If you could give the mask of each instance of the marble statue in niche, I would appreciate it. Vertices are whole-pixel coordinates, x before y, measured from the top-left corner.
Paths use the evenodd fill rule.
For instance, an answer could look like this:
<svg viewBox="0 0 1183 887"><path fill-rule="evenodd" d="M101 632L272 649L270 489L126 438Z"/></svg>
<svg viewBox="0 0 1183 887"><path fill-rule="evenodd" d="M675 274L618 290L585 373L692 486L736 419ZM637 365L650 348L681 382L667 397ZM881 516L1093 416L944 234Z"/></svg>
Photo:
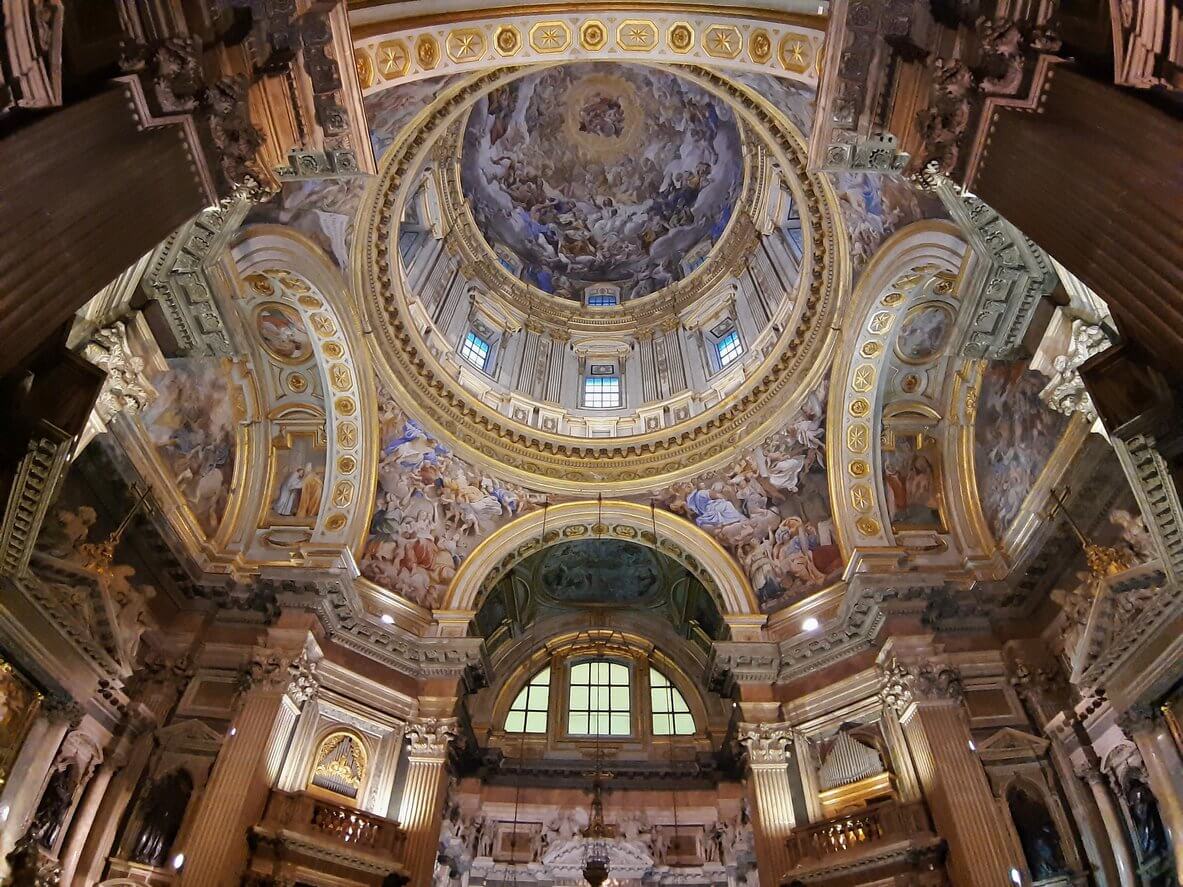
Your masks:
<svg viewBox="0 0 1183 887"><path fill-rule="evenodd" d="M131 854L131 860L152 866L160 866L164 864L179 831L194 787L193 780L188 771L182 768L174 771L156 782L148 792L143 806L142 825Z"/></svg>
<svg viewBox="0 0 1183 887"><path fill-rule="evenodd" d="M1020 787L1014 786L1007 792L1007 801L1032 879L1037 882L1065 872L1067 868L1065 864L1058 831L1044 802Z"/></svg>

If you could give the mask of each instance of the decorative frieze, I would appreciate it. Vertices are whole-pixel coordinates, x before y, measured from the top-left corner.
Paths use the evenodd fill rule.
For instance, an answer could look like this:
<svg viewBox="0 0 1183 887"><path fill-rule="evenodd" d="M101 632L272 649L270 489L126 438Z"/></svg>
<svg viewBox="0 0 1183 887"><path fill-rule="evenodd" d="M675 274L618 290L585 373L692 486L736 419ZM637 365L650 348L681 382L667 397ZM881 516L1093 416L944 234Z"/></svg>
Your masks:
<svg viewBox="0 0 1183 887"><path fill-rule="evenodd" d="M74 439L51 427L46 427L43 434L33 436L29 441L25 456L19 462L4 511L3 522L0 526L0 575L18 576L25 573L48 509L64 476Z"/></svg>

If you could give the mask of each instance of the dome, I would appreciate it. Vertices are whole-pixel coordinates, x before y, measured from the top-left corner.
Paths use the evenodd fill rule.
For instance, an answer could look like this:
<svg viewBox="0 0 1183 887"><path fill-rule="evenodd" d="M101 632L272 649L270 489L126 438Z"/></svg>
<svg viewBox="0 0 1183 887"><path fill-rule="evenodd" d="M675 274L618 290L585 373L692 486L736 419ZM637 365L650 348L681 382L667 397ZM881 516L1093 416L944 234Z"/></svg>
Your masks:
<svg viewBox="0 0 1183 887"><path fill-rule="evenodd" d="M743 187L742 142L734 116L726 104L676 75L636 64L590 63L549 68L496 88L475 103L466 123L461 161L461 185L478 229L506 271L545 292L579 300L589 286L613 287L621 300L651 294L688 274L724 232Z"/></svg>

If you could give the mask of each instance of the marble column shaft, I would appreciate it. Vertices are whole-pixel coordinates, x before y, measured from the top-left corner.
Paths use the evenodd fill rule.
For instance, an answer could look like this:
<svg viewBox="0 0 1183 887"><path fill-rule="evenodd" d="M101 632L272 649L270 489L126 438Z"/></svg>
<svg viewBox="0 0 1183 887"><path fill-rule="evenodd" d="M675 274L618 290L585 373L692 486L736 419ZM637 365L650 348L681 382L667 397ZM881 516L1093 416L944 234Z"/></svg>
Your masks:
<svg viewBox="0 0 1183 887"><path fill-rule="evenodd" d="M88 836L96 820L96 816L117 768L111 761L104 761L89 781L70 823L70 829L59 857L61 868L60 883L64 885L71 884Z"/></svg>
<svg viewBox="0 0 1183 887"><path fill-rule="evenodd" d="M1133 887L1137 884L1136 869L1124 824L1107 780L1097 767L1086 767L1082 774L1090 789L1106 832L1120 887Z"/></svg>
<svg viewBox="0 0 1183 887"><path fill-rule="evenodd" d="M87 887L100 881L108 859L111 854L119 826L150 758L153 747L153 737L150 732L139 736L127 757L127 762L113 777L94 818L95 823L85 841L75 875L75 884L79 887ZM62 887L72 887L69 883L63 880Z"/></svg>
<svg viewBox="0 0 1183 887"><path fill-rule="evenodd" d="M740 724L739 739L747 749L749 776L756 825L756 840L757 860L761 884L780 884L791 863L786 842L796 824L788 768L787 751L793 732L785 725L756 725Z"/></svg>
<svg viewBox="0 0 1183 887"><path fill-rule="evenodd" d="M200 798L196 815L184 845L176 848L187 857L177 883L182 887L221 887L238 882L249 861L248 832L262 817L302 704L316 687L305 665L279 656L252 663L246 682L248 687L241 699L241 708L222 747Z"/></svg>
<svg viewBox="0 0 1183 887"><path fill-rule="evenodd" d="M409 744L408 765L398 820L406 835L403 863L410 876L410 884L430 884L434 870L441 828L447 773L447 745L455 734L455 720L430 718L412 722L408 725L407 734Z"/></svg>

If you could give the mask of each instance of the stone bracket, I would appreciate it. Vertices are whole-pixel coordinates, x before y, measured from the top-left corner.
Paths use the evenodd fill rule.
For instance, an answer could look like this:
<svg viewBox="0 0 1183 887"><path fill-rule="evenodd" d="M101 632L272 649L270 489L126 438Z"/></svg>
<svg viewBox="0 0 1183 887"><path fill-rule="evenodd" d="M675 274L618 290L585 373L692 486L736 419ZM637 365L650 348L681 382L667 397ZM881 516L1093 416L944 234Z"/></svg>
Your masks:
<svg viewBox="0 0 1183 887"><path fill-rule="evenodd" d="M65 474L72 445L72 438L63 436L55 429L47 429L43 434L31 438L25 455L20 461L4 512L3 522L0 526L0 575L19 576L24 574L48 509Z"/></svg>

